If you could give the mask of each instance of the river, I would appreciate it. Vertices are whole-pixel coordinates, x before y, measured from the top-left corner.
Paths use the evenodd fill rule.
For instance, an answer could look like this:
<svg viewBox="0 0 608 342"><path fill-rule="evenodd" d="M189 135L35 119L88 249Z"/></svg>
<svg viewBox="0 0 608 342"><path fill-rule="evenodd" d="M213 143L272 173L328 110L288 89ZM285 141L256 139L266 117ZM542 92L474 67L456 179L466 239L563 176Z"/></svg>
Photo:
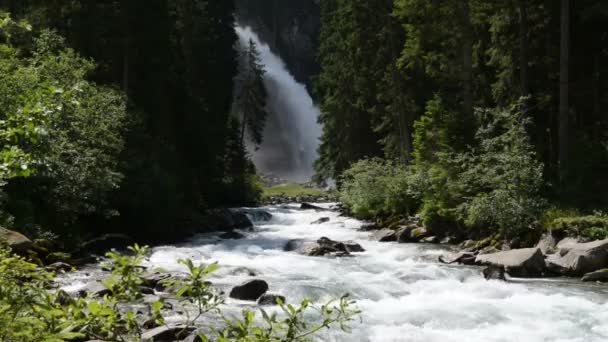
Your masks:
<svg viewBox="0 0 608 342"><path fill-rule="evenodd" d="M438 256L451 252L448 247L436 245L381 243L370 240L370 233L357 231L363 223L354 219L342 217L335 211L300 210L295 206L265 208L274 216L269 222L255 222L256 228L240 240L221 240L214 234L200 236L183 245L155 247L146 265L170 271L183 271L183 267L176 262L181 258L190 258L197 262L207 263L218 262L222 267L210 280L218 287L227 289L253 277L233 271L243 267L253 270L258 278L266 280L270 286L270 292L285 295L289 303L296 303L306 297L320 303L348 292L357 302L357 306L363 312L360 320L353 322L351 336L336 330L323 332L319 337L325 341L410 341L414 342L513 341L530 341L591 342L608 341L608 287L564 279L511 279L507 282L485 280L477 267L443 265L437 261ZM310 257L282 250L290 239L317 239L323 236L336 240L355 240L367 250L348 258ZM228 299L223 310L234 314L252 304ZM322 217L330 217L329 222L317 226L310 223Z"/></svg>

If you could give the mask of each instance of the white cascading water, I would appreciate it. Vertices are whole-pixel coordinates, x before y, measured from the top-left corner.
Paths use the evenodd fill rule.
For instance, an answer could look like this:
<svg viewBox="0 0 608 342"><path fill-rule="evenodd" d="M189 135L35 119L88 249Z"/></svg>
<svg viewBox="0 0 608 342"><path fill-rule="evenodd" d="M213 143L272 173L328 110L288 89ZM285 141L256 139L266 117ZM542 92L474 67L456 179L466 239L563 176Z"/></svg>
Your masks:
<svg viewBox="0 0 608 342"><path fill-rule="evenodd" d="M250 149L255 164L263 173L270 174L289 181L304 182L310 180L313 174L313 163L317 156L317 150L321 129L317 121L319 112L305 86L297 82L289 72L281 58L272 52L268 44L261 41L258 36L251 28L237 26L236 30L241 46L246 46L251 39L256 44L260 53L261 61L265 68L265 84L268 94L267 104L269 116L264 134L264 141L258 150Z"/></svg>
<svg viewBox="0 0 608 342"><path fill-rule="evenodd" d="M255 222L255 231L242 233L247 237L240 240L222 240L217 237L222 233L203 235L183 245L154 248L145 266L176 272L186 271L177 259L190 258L196 263L220 263L220 269L210 280L214 285L227 292L234 286L251 279L264 279L269 283L270 292L285 295L289 303L297 303L307 297L320 304L349 292L362 312L361 320L352 322L353 333L349 335L335 330L323 330L319 336L321 341L424 342L549 342L593 342L608 341L608 287L562 279L513 279L508 282L485 280L479 267L440 264L437 260L439 255L450 253L449 247L425 244L382 243L370 240L370 233L357 231L363 222L343 217L334 211L299 210L296 206L266 208L274 217L268 222ZM317 239L323 236L342 241L353 240L361 244L367 251L348 258L310 257L283 250L290 239ZM69 274L65 282L67 290L78 291L90 277L90 271ZM256 308L255 303L228 299L221 310L228 315L238 315L243 308ZM318 226L310 223L326 216L331 220ZM202 323L208 324L214 320L205 319ZM271 312L277 309L264 307Z"/></svg>

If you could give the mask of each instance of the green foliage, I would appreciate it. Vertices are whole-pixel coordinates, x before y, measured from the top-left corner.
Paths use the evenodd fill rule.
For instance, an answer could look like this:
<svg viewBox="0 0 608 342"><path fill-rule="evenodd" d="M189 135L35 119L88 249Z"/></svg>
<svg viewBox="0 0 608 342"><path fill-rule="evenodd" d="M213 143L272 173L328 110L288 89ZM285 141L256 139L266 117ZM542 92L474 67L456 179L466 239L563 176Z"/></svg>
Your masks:
<svg viewBox="0 0 608 342"><path fill-rule="evenodd" d="M113 269L111 277L105 281L112 292L103 298L72 299L64 291L48 291L53 275L20 257L12 255L7 246L0 246L0 341L49 342L96 339L119 342L140 340L143 328L139 322L151 319L160 325L165 324L162 300L152 304L150 314L143 317L137 312L118 309L121 303L137 301L141 298L137 293L142 283L140 264L148 248L136 246L130 248L132 255L121 255L115 252L108 253ZM244 309L242 319L228 318L218 323L211 338L201 335L202 341L280 342L295 342L312 341L318 331L338 325L343 331L349 331L348 323L361 313L352 307L355 302L344 295L338 302L332 301L320 307L316 307L306 299L298 307L279 302L283 314L260 311L263 321L256 320L256 313ZM184 313L195 308L196 316L187 318L186 325L196 325L205 314L211 311L218 312L223 300L205 279L217 269L218 265L196 266L189 260L179 260L189 270L185 279L169 281L164 285L175 287ZM312 310L317 311L317 320L308 313Z"/></svg>
<svg viewBox="0 0 608 342"><path fill-rule="evenodd" d="M261 64L260 54L254 41L251 39L241 53L241 63L237 77L236 86L237 90L235 94L235 109L240 116L241 120L241 140L243 144L246 132L255 146L262 144L264 130L268 114L266 108L267 93L264 83L264 76L265 72L264 65Z"/></svg>
<svg viewBox="0 0 608 342"><path fill-rule="evenodd" d="M456 163L464 165L464 171L459 178L467 192L473 196L462 207L466 213L465 221L470 226L484 226L495 227L506 236L519 236L539 227L539 221L547 202L541 196L543 185L543 165L539 163L526 131L529 121L521 111L518 104L509 109L482 110L478 112L482 125L477 134L478 148L456 157Z"/></svg>
<svg viewBox="0 0 608 342"><path fill-rule="evenodd" d="M328 329L335 325L339 326L344 332L351 332L348 323L360 314L359 310L351 308L355 302L345 295L336 302L331 301L320 307L314 307L309 300L305 300L298 306L278 302L283 315L275 313L269 314L264 310L260 310L265 325L260 326L256 324L256 314L249 310L243 310L243 319L225 320L226 328L218 334L217 341L222 342L236 341L241 342L298 342L315 341L314 335L324 329ZM312 323L306 315L311 308L318 312L318 321ZM210 341L208 338L203 337L203 341Z"/></svg>
<svg viewBox="0 0 608 342"><path fill-rule="evenodd" d="M358 161L344 172L341 181L339 198L354 215L359 218L367 219L383 215L399 214L406 215L414 213L417 204L410 186L410 180L407 168L394 162L376 159Z"/></svg>
<svg viewBox="0 0 608 342"><path fill-rule="evenodd" d="M141 287L143 283L142 277L144 270L140 265L148 252L148 247L140 247L137 244L128 248L132 253L132 255L122 255L115 251L108 252L105 256L111 260L105 264L104 267L112 270L111 276L104 281L104 286L112 292L114 298L123 301L133 301L141 298Z"/></svg>
<svg viewBox="0 0 608 342"><path fill-rule="evenodd" d="M599 240L608 239L608 215L601 212L597 212L592 215L582 215L576 211L551 210L546 212L543 218L543 225L544 229L553 233L559 236L580 237L590 240Z"/></svg>

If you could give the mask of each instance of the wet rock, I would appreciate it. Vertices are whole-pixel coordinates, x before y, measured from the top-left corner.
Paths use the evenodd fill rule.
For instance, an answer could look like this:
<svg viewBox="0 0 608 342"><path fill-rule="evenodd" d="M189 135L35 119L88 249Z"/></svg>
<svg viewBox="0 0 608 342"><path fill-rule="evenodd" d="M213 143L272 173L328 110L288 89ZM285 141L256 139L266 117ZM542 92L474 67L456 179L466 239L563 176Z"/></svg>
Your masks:
<svg viewBox="0 0 608 342"><path fill-rule="evenodd" d="M272 214L265 210L259 209L242 209L241 211L250 217L251 220L255 222L267 222L272 220L273 216Z"/></svg>
<svg viewBox="0 0 608 342"><path fill-rule="evenodd" d="M197 329L196 328L183 325L178 325L174 326L163 326L149 330L143 333L141 337L141 342L160 342L179 341L184 339Z"/></svg>
<svg viewBox="0 0 608 342"><path fill-rule="evenodd" d="M346 251L350 253L365 252L365 249L359 244L353 241L347 241L342 243L345 247Z"/></svg>
<svg viewBox="0 0 608 342"><path fill-rule="evenodd" d="M256 301L257 299L268 291L269 287L266 281L257 279L246 282L239 286L234 287L230 292L229 297L235 299L251 301Z"/></svg>
<svg viewBox="0 0 608 342"><path fill-rule="evenodd" d="M64 273L69 272L72 270L72 266L66 263L62 262L57 262L50 265L46 266L46 270L56 273Z"/></svg>
<svg viewBox="0 0 608 342"><path fill-rule="evenodd" d="M155 293L154 289L149 287L143 286L141 287L140 288L140 293L144 295L154 295Z"/></svg>
<svg viewBox="0 0 608 342"><path fill-rule="evenodd" d="M552 271L564 275L579 276L602 269L608 268L608 239L585 243L581 243L570 240L564 242L560 242L557 246L558 252L547 257L547 267Z"/></svg>
<svg viewBox="0 0 608 342"><path fill-rule="evenodd" d="M608 269L605 269L601 270L585 274L582 278L581 280L584 282L608 282Z"/></svg>
<svg viewBox="0 0 608 342"><path fill-rule="evenodd" d="M506 281L505 270L503 267L495 266L491 266L484 268L482 272L486 280L499 280Z"/></svg>
<svg viewBox="0 0 608 342"><path fill-rule="evenodd" d="M25 254L29 251L35 248L35 244L31 240L21 233L3 228L0 228L0 240L6 241L13 252L19 254Z"/></svg>
<svg viewBox="0 0 608 342"><path fill-rule="evenodd" d="M245 235L242 234L238 232L233 231L231 232L227 232L220 235L219 238L226 240L237 240L245 238Z"/></svg>
<svg viewBox="0 0 608 342"><path fill-rule="evenodd" d="M279 300L283 303L286 303L286 299L284 296L272 294L265 294L258 298L257 303L259 305L266 306L277 305L277 300Z"/></svg>
<svg viewBox="0 0 608 342"><path fill-rule="evenodd" d="M313 222L311 222L311 225L318 225L329 222L330 220L330 218L328 217L323 217Z"/></svg>
<svg viewBox="0 0 608 342"><path fill-rule="evenodd" d="M455 240L455 238L449 236L445 236L447 237L442 238L439 243L443 245L448 245L453 244L453 243Z"/></svg>
<svg viewBox="0 0 608 342"><path fill-rule="evenodd" d="M156 272L154 273L146 274L142 277L143 279L143 285L147 287L156 289L158 286L162 285L161 283L173 277L172 276L172 275L168 273ZM164 286L160 286L163 288L164 290Z"/></svg>
<svg viewBox="0 0 608 342"><path fill-rule="evenodd" d="M367 223L369 224L365 224L358 229L358 231L365 232L375 231L380 229L378 225L374 223Z"/></svg>
<svg viewBox="0 0 608 342"><path fill-rule="evenodd" d="M343 242L335 241L325 237L322 237L315 242L306 240L293 240L289 241L285 248L285 251L294 251L300 254L311 256L325 256L329 255L336 256L350 256L350 253L361 252L365 251L363 247L357 243L352 241Z"/></svg>
<svg viewBox="0 0 608 342"><path fill-rule="evenodd" d="M86 296L90 296L93 298L100 298L113 293L102 284L98 282L94 282L89 284L83 289L78 292L79 297L84 298L88 297Z"/></svg>
<svg viewBox="0 0 608 342"><path fill-rule="evenodd" d="M425 243L429 243L433 244L438 243L439 239L435 236L431 236L424 238L420 240L420 242Z"/></svg>
<svg viewBox="0 0 608 342"><path fill-rule="evenodd" d="M323 208L306 202L301 204L300 209L307 210L316 210L321 211L326 210Z"/></svg>
<svg viewBox="0 0 608 342"><path fill-rule="evenodd" d="M501 267L510 275L516 277L534 277L543 275L545 271L545 263L544 256L539 248L528 248L526 249L517 249L513 250L481 255L478 255L475 262L482 265Z"/></svg>
<svg viewBox="0 0 608 342"><path fill-rule="evenodd" d="M309 255L313 250L319 246L317 242L306 240L298 239L288 241L288 242L284 248L284 251L289 252L297 252L298 254Z"/></svg>
<svg viewBox="0 0 608 342"><path fill-rule="evenodd" d="M448 257L442 256L439 257L439 261L446 264L451 264L458 263L466 265L475 265L476 256L475 253L471 252L461 252L454 255Z"/></svg>
<svg viewBox="0 0 608 342"><path fill-rule="evenodd" d="M204 230L207 231L223 231L227 232L239 229L242 230L252 230L254 226L250 219L244 212L237 210L222 208L224 209L214 209L209 211L205 217L204 220L206 226Z"/></svg>
<svg viewBox="0 0 608 342"><path fill-rule="evenodd" d="M546 255L553 254L557 251L557 242L554 236L550 233L546 233L541 236L540 240L536 246L540 249L542 253Z"/></svg>
<svg viewBox="0 0 608 342"><path fill-rule="evenodd" d="M372 235L372 240L380 241L381 242L390 242L397 241L397 235L395 231L387 228L379 230Z"/></svg>
<svg viewBox="0 0 608 342"><path fill-rule="evenodd" d="M105 234L82 244L76 254L83 255L103 255L107 252L113 249L121 250L126 249L129 245L133 244L134 240L130 237L126 235L122 234Z"/></svg>
<svg viewBox="0 0 608 342"><path fill-rule="evenodd" d="M412 230L415 229L415 226L403 226L399 228L398 228L395 234L396 234L397 240L399 243L403 243L412 242L411 237L410 235Z"/></svg>
<svg viewBox="0 0 608 342"><path fill-rule="evenodd" d="M410 237L411 241L420 241L425 238L428 237L428 233L427 229L423 227L419 227L419 228L412 229L410 233Z"/></svg>

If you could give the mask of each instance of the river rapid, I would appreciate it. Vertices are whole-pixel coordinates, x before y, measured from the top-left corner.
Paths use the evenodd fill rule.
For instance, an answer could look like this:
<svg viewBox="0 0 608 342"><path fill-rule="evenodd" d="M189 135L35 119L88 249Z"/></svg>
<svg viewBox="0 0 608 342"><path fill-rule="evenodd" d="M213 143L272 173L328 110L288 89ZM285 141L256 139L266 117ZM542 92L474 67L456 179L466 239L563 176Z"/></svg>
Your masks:
<svg viewBox="0 0 608 342"><path fill-rule="evenodd" d="M270 286L270 293L285 295L289 303L297 303L306 297L320 304L348 292L357 302L357 306L362 312L361 319L352 323L353 332L349 335L338 331L323 331L319 337L325 341L410 341L414 342L513 341L534 341L591 342L608 341L608 287L564 279L511 279L507 282L497 281L486 281L478 267L444 265L436 261L440 255L452 252L449 247L436 245L381 243L370 240L370 233L357 231L364 222L340 216L336 211L300 210L297 205L264 208L274 216L269 222L256 222L254 232L244 232L246 238L239 240L220 240L217 234L202 235L183 245L155 247L145 265L175 272L185 270L176 260L187 257L198 263L218 262L221 267L210 280L218 287L228 290L233 286L253 278L245 272L237 272L245 268L255 271L256 278L266 280ZM288 241L294 239L317 239L324 236L338 241L353 240L361 244L367 251L346 258L310 257L283 250ZM251 303L228 299L223 310L229 314L236 314ZM329 222L317 226L310 223L322 217L330 218ZM68 287L78 287L78 281L73 282Z"/></svg>

